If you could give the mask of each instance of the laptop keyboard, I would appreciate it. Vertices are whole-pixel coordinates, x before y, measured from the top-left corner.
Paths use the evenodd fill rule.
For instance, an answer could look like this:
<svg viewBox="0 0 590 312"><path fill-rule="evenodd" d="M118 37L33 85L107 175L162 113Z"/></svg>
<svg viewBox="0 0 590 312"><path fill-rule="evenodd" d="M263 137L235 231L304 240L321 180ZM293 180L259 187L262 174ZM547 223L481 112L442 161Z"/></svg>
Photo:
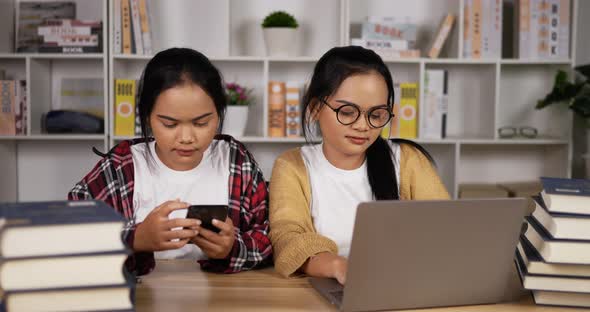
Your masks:
<svg viewBox="0 0 590 312"><path fill-rule="evenodd" d="M336 290L338 291L333 291L329 292L331 296L335 299L337 303L341 303L343 299L343 290Z"/></svg>

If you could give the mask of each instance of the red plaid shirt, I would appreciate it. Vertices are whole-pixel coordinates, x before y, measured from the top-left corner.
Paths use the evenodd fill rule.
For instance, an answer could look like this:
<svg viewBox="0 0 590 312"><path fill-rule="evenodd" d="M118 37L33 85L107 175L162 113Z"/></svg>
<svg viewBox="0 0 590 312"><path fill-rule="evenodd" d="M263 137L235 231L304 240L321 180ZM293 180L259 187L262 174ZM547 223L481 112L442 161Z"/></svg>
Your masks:
<svg viewBox="0 0 590 312"><path fill-rule="evenodd" d="M233 248L226 259L211 259L198 261L204 270L228 273L233 273L271 263L272 249L268 235L269 231L268 210L268 189L260 169L252 156L246 149L243 144L226 135L217 135L215 139L230 142L229 215L236 229L236 237ZM75 200L97 199L105 202L129 220L127 230L126 242L132 247L137 224L134 223L133 193L134 189L134 168L131 150L133 144L144 143L143 139L135 139L121 142L105 155L97 164L68 194L68 199ZM155 266L153 252L135 252L127 258L126 266L129 271L139 275L148 274Z"/></svg>

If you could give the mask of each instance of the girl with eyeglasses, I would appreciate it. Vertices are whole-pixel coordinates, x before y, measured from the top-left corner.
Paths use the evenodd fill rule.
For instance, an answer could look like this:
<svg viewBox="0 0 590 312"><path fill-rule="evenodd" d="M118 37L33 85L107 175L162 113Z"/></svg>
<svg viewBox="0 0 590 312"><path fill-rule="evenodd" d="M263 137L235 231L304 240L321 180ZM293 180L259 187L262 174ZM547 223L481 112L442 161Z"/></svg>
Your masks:
<svg viewBox="0 0 590 312"><path fill-rule="evenodd" d="M323 55L317 63L307 91L303 99L302 125L307 139L311 137L311 125L317 124L321 132L322 143L313 145L308 145L285 152L275 161L270 186L270 238L273 246L276 271L286 277L298 272L312 276L336 278L340 283L345 284L347 263L357 205L361 202L375 200L405 200L448 199L449 195L435 169L433 159L423 147L411 141L400 139L386 140L380 137L381 130L392 118L394 91L392 77L387 67L375 52L356 46L333 48Z"/></svg>

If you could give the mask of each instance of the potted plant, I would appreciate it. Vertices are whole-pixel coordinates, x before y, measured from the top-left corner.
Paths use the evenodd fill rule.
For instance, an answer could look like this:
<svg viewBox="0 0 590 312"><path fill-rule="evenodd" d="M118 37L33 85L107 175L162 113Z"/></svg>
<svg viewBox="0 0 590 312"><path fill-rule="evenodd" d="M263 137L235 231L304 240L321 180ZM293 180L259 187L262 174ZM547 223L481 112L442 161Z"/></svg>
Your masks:
<svg viewBox="0 0 590 312"><path fill-rule="evenodd" d="M297 49L297 37L298 21L291 15L284 11L274 11L267 15L264 19L262 23L263 32L266 49L268 56L295 56Z"/></svg>
<svg viewBox="0 0 590 312"><path fill-rule="evenodd" d="M582 156L586 161L586 177L590 178L590 145L590 64L575 67L574 69L577 73L573 82L569 81L567 71L559 70L556 75L554 85L550 93L546 95L544 99L539 100L536 105L536 109L541 109L550 105L566 105L575 113L576 117L581 119L585 122L586 128L586 140L587 138L586 153Z"/></svg>
<svg viewBox="0 0 590 312"><path fill-rule="evenodd" d="M223 129L222 133L228 134L234 137L240 137L244 136L246 126L248 117L248 105L252 102L251 89L246 88L236 83L227 83L225 86L228 106L225 117Z"/></svg>

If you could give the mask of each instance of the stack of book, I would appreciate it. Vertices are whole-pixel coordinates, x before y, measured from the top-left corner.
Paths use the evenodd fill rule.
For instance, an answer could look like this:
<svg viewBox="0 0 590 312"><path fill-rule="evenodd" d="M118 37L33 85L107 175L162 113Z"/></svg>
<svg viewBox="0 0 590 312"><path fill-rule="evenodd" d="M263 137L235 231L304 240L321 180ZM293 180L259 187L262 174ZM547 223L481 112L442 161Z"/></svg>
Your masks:
<svg viewBox="0 0 590 312"><path fill-rule="evenodd" d="M539 195L533 197L536 203L535 209L531 216L526 218L527 228L521 238L516 251L516 263L524 288L532 290L536 304L586 307L590 307L590 180L551 178L541 178L543 189Z"/></svg>
<svg viewBox="0 0 590 312"><path fill-rule="evenodd" d="M355 38L351 39L351 45L360 46L374 51L384 58L415 58L420 57L420 50L416 50L417 24L410 23L391 17L368 16L366 21L362 25L362 31L361 38Z"/></svg>
<svg viewBox="0 0 590 312"><path fill-rule="evenodd" d="M53 53L102 53L102 22L98 20L54 19L56 20L45 20L42 24L37 27L38 35L43 39L38 49L38 52Z"/></svg>
<svg viewBox="0 0 590 312"><path fill-rule="evenodd" d="M122 237L125 220L111 208L99 201L58 201L48 202L0 204L0 286L3 293L0 309L11 311L80 311L99 310L110 311L133 310L134 306L132 298L134 278L126 272L124 265L128 252Z"/></svg>

